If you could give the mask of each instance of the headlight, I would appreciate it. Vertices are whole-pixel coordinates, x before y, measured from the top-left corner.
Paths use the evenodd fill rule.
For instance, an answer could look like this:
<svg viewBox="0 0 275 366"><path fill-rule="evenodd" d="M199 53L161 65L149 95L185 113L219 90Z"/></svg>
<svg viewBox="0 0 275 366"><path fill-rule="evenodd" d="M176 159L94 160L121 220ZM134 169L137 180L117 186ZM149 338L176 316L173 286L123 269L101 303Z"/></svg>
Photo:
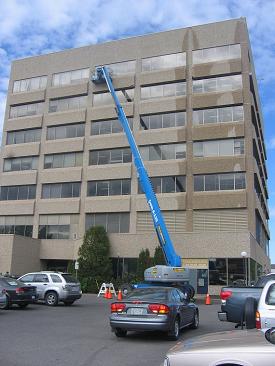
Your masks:
<svg viewBox="0 0 275 366"><path fill-rule="evenodd" d="M166 357L164 361L163 366L170 366L170 363L168 357Z"/></svg>

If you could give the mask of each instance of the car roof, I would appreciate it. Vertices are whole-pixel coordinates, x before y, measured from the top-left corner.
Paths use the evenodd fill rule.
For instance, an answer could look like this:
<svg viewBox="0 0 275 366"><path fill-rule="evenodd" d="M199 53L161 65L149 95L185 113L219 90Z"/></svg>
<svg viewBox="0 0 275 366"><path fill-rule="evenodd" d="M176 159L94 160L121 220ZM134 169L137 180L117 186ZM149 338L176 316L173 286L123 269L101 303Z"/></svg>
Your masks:
<svg viewBox="0 0 275 366"><path fill-rule="evenodd" d="M250 352L257 351L258 353L260 347L262 349L266 347L268 348L272 347L275 353L275 347L265 339L265 335L262 331L255 329L250 330L236 330L221 332L212 333L192 338L186 341L180 342L173 348L170 350L169 355L181 353L210 352L224 353L225 351L235 353L233 352L239 351L244 348L248 348Z"/></svg>
<svg viewBox="0 0 275 366"><path fill-rule="evenodd" d="M58 274L62 275L67 274L71 274L66 272L50 271L38 271L36 272L30 272L25 274L19 277L22 277L26 275L39 274Z"/></svg>

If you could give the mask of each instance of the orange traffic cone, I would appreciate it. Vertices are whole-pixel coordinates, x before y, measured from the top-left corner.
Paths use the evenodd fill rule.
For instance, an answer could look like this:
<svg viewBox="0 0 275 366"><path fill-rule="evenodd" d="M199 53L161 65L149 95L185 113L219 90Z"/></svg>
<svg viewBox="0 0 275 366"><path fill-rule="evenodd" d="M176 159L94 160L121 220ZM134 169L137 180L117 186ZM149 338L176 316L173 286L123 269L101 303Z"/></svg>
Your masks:
<svg viewBox="0 0 275 366"><path fill-rule="evenodd" d="M112 299L112 294L110 288L107 294L107 299Z"/></svg>
<svg viewBox="0 0 275 366"><path fill-rule="evenodd" d="M122 299L122 291L119 289L117 297L117 300L121 301Z"/></svg>
<svg viewBox="0 0 275 366"><path fill-rule="evenodd" d="M109 288L107 286L105 291L104 298L107 299L108 299Z"/></svg>
<svg viewBox="0 0 275 366"><path fill-rule="evenodd" d="M211 305L211 298L208 292L205 299L205 305Z"/></svg>

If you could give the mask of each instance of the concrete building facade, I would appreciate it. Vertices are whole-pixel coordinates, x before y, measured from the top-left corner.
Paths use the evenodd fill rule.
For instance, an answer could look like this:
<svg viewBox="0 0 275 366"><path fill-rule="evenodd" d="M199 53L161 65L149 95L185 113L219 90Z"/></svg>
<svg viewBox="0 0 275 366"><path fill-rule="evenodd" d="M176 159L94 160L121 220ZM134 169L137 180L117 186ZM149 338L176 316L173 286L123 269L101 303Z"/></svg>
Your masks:
<svg viewBox="0 0 275 366"><path fill-rule="evenodd" d="M75 260L86 229L94 225L103 225L109 234L113 261L116 273L134 270L135 260L142 248L149 248L152 254L158 244L146 200L139 186L129 146L117 118L112 100L105 86L95 85L88 80L97 65L109 65L114 83L146 165L177 252L182 256L184 266L196 269L194 281L200 292L216 293L222 285L256 280L257 275L270 270L266 156L263 121L248 33L245 18L232 20L115 41L14 61L12 65L3 134L0 183L1 187L0 222L0 271L21 274L32 269L64 269L69 260Z"/></svg>

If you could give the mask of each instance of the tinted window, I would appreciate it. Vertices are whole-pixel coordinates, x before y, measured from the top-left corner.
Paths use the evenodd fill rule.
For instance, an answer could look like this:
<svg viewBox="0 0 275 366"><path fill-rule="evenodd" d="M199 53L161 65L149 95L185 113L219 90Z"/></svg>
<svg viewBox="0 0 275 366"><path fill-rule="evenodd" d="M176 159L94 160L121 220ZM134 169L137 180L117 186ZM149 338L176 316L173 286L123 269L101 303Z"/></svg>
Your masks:
<svg viewBox="0 0 275 366"><path fill-rule="evenodd" d="M49 282L48 277L47 275L43 274L36 274L34 278L34 282Z"/></svg>
<svg viewBox="0 0 275 366"><path fill-rule="evenodd" d="M65 280L67 283L79 283L79 281L71 275L69 274L62 274L62 276Z"/></svg>
<svg viewBox="0 0 275 366"><path fill-rule="evenodd" d="M153 288L155 289L147 288L145 289L135 289L127 296L127 300L131 300L135 299L140 300L150 300L163 301L167 300L168 296L168 290L163 289L159 289Z"/></svg>
<svg viewBox="0 0 275 366"><path fill-rule="evenodd" d="M34 276L33 274L31 274L23 276L20 280L24 282L33 282Z"/></svg>
<svg viewBox="0 0 275 366"><path fill-rule="evenodd" d="M52 280L52 282L57 283L62 283L62 280L61 279L58 275L52 274L50 276Z"/></svg>
<svg viewBox="0 0 275 366"><path fill-rule="evenodd" d="M268 291L266 298L266 304L269 305L275 305L275 284L271 285Z"/></svg>
<svg viewBox="0 0 275 366"><path fill-rule="evenodd" d="M20 286L24 286L24 283L18 280L10 278L2 278L1 281L5 287L5 285L8 286L13 286L17 287Z"/></svg>

